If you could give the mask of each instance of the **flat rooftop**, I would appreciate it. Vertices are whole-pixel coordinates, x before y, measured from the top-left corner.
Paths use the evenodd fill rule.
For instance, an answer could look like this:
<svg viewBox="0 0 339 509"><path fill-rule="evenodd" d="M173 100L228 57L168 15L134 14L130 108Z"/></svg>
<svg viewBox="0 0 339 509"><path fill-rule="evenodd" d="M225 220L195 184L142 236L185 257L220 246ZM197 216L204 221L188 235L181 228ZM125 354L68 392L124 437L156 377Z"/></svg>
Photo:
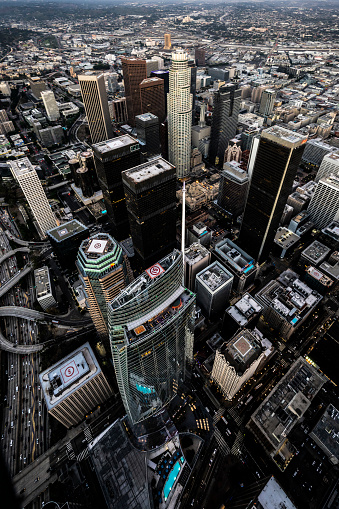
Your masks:
<svg viewBox="0 0 339 509"><path fill-rule="evenodd" d="M224 163L223 168L221 175L227 178L230 178L235 181L239 183L244 183L248 181L248 176L247 171L240 167L241 163L240 163L236 161L230 161L232 162L228 162Z"/></svg>
<svg viewBox="0 0 339 509"><path fill-rule="evenodd" d="M34 274L37 298L40 298L46 296L46 295L51 294L51 285L50 281L49 270L47 266L45 266L34 270Z"/></svg>
<svg viewBox="0 0 339 509"><path fill-rule="evenodd" d="M81 232L88 231L88 228L76 219L74 219L57 227L53 229L48 231L48 235L58 242L61 242Z"/></svg>
<svg viewBox="0 0 339 509"><path fill-rule="evenodd" d="M339 412L331 403L326 409L323 415L310 434L310 435L332 460L332 462L337 464L339 461Z"/></svg>
<svg viewBox="0 0 339 509"><path fill-rule="evenodd" d="M215 251L229 264L230 264L235 271L241 274L247 274L256 270L256 264L254 259L249 255L230 240L229 239L225 239L215 245Z"/></svg>
<svg viewBox="0 0 339 509"><path fill-rule="evenodd" d="M235 334L229 342L222 345L219 351L231 365L235 368L236 372L240 375L256 360L263 350L262 346L258 339L249 330L245 329Z"/></svg>
<svg viewBox="0 0 339 509"><path fill-rule="evenodd" d="M262 307L250 294L246 293L244 296L233 305L229 307L226 311L239 325L239 326L244 327L254 315L256 315L262 311Z"/></svg>
<svg viewBox="0 0 339 509"><path fill-rule="evenodd" d="M101 154L103 154L126 147L137 144L137 140L130 135L126 134L109 140L97 143L92 146L95 150Z"/></svg>
<svg viewBox="0 0 339 509"><path fill-rule="evenodd" d="M194 243L189 246L189 247L185 249L184 256L185 256L185 260L189 265L193 265L198 262L202 260L210 254L208 250L203 246L199 243Z"/></svg>
<svg viewBox="0 0 339 509"><path fill-rule="evenodd" d="M226 283L233 281L233 275L223 267L220 263L216 261L196 275L196 281L198 280L212 292L212 293L216 291Z"/></svg>
<svg viewBox="0 0 339 509"><path fill-rule="evenodd" d="M310 405L315 396L327 380L325 376L308 363L304 358L300 357L293 364L289 370L252 415L251 419L270 443L274 452L279 449L294 426L302 417Z"/></svg>
<svg viewBox="0 0 339 509"><path fill-rule="evenodd" d="M339 222L335 221L333 221L326 227L322 230L322 232L332 238L337 241L339 241ZM339 159L339 154L338 157Z"/></svg>
<svg viewBox="0 0 339 509"><path fill-rule="evenodd" d="M291 247L295 244L300 240L300 236L285 227L279 227L277 231L275 236L274 241L277 245L283 249L287 249Z"/></svg>
<svg viewBox="0 0 339 509"><path fill-rule="evenodd" d="M35 170L33 166L27 157L24 157L17 160L9 161L9 162L13 175L17 178L31 172L35 171Z"/></svg>
<svg viewBox="0 0 339 509"><path fill-rule="evenodd" d="M87 342L69 355L47 369L39 375L41 385L44 395L48 410L50 410L59 404L65 399L95 376L101 372L101 369L88 342Z"/></svg>
<svg viewBox="0 0 339 509"><path fill-rule="evenodd" d="M258 496L258 501L262 509L297 509L295 505L291 501L283 490L273 476L272 476Z"/></svg>
<svg viewBox="0 0 339 509"><path fill-rule="evenodd" d="M151 113L143 113L145 114L137 115L135 118L138 120L146 121L153 120L158 120L158 117L155 115ZM153 80L160 81L160 80L156 78L152 78Z"/></svg>
<svg viewBox="0 0 339 509"><path fill-rule="evenodd" d="M262 131L261 136L264 138L269 139L290 148L294 148L307 142L307 136L296 133L292 131L279 126L272 126Z"/></svg>
<svg viewBox="0 0 339 509"><path fill-rule="evenodd" d="M313 243L304 250L302 251L301 255L312 262L312 263L316 265L320 263L326 258L330 251L330 248L323 244L317 241L314 241Z"/></svg>
<svg viewBox="0 0 339 509"><path fill-rule="evenodd" d="M125 170L122 174L124 179L129 180L136 184L147 181L149 179L162 175L170 170L175 170L175 167L167 161L161 157L158 157L147 162L137 166L131 169Z"/></svg>
<svg viewBox="0 0 339 509"><path fill-rule="evenodd" d="M83 253L87 259L94 260L98 259L114 251L118 245L116 241L109 235L104 233L101 233L84 240L81 244L80 248Z"/></svg>
<svg viewBox="0 0 339 509"><path fill-rule="evenodd" d="M309 266L306 271L308 274L316 280L323 285L328 288L333 285L333 280L327 276L322 273L321 271L316 268L312 266Z"/></svg>

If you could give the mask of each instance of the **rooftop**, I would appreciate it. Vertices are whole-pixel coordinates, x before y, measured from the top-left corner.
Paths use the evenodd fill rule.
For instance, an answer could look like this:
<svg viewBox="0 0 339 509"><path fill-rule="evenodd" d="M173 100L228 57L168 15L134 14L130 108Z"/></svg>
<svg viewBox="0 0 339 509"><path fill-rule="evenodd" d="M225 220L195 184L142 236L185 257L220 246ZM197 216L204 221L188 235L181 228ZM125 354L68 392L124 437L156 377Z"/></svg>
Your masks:
<svg viewBox="0 0 339 509"><path fill-rule="evenodd" d="M300 236L286 228L287 227L279 227L277 231L275 236L274 241L278 246L284 249L288 249L300 240Z"/></svg>
<svg viewBox="0 0 339 509"><path fill-rule="evenodd" d="M262 131L261 136L264 138L269 139L290 148L294 148L307 142L307 137L304 136L279 126L272 126Z"/></svg>
<svg viewBox="0 0 339 509"><path fill-rule="evenodd" d="M233 305L229 307L226 311L239 325L239 326L244 327L254 315L256 315L261 312L263 308L258 303L250 294L246 293L244 296Z"/></svg>
<svg viewBox="0 0 339 509"><path fill-rule="evenodd" d="M46 403L49 410L59 404L65 399L95 376L101 372L101 369L88 342L87 342L69 355L41 373L39 376Z"/></svg>
<svg viewBox="0 0 339 509"><path fill-rule="evenodd" d="M13 175L17 178L29 173L35 171L34 167L33 166L27 157L23 157L23 158L17 160L9 161Z"/></svg>
<svg viewBox="0 0 339 509"><path fill-rule="evenodd" d="M36 294L38 299L45 296L49 294L51 294L51 285L49 273L49 270L47 266L45 266L34 270L34 274L36 290Z"/></svg>
<svg viewBox="0 0 339 509"><path fill-rule="evenodd" d="M233 279L233 275L223 267L220 263L216 261L200 272L196 276L196 282L199 280L202 284L208 288L212 293L216 291L227 283L231 283Z"/></svg>
<svg viewBox="0 0 339 509"><path fill-rule="evenodd" d="M256 264L254 259L249 255L230 240L229 239L225 239L215 245L215 251L229 264L234 268L236 272L243 274L247 274L256 270Z"/></svg>
<svg viewBox="0 0 339 509"><path fill-rule="evenodd" d="M161 157L158 157L147 162L133 168L123 171L122 173L124 180L130 180L136 184L158 176L163 174L171 170L175 171L175 167L167 161Z"/></svg>
<svg viewBox="0 0 339 509"><path fill-rule="evenodd" d="M308 274L323 285L329 288L329 287L333 285L333 280L314 267L313 266L309 266L306 271Z"/></svg>
<svg viewBox="0 0 339 509"><path fill-rule="evenodd" d="M339 412L331 403L326 409L323 415L310 434L310 435L325 452L329 456L333 463L337 464L339 461Z"/></svg>
<svg viewBox="0 0 339 509"><path fill-rule="evenodd" d="M339 241L339 222L335 221L333 221L326 227L322 230L322 232L332 238L337 241Z"/></svg>
<svg viewBox="0 0 339 509"><path fill-rule="evenodd" d="M74 219L47 232L49 236L58 242L61 242L79 233L84 231L88 231L88 228L81 223L81 222L76 219Z"/></svg>
<svg viewBox="0 0 339 509"><path fill-rule="evenodd" d="M192 245L185 249L184 255L185 257L185 262L189 264L189 265L193 265L204 259L204 258L209 256L209 252L205 247L198 243L193 243Z"/></svg>
<svg viewBox="0 0 339 509"><path fill-rule="evenodd" d="M92 260L96 260L115 250L118 245L116 241L109 235L104 233L101 233L84 240L81 244L80 248L83 253L87 259Z"/></svg>
<svg viewBox="0 0 339 509"><path fill-rule="evenodd" d="M145 114L138 115L135 117L137 121L138 120L146 121L151 120L158 120L158 117L155 115L151 113L143 113ZM153 79L157 79L155 80L160 81L156 78Z"/></svg>
<svg viewBox="0 0 339 509"><path fill-rule="evenodd" d="M101 154L104 154L108 152L116 150L133 145L138 144L137 140L130 135L126 134L109 140L97 143L92 145L93 149Z"/></svg>
<svg viewBox="0 0 339 509"><path fill-rule="evenodd" d="M239 183L243 183L248 181L248 176L247 171L243 169L237 161L230 161L232 162L228 162L224 163L223 167L222 176L232 179Z"/></svg>
<svg viewBox="0 0 339 509"><path fill-rule="evenodd" d="M296 507L291 501L283 490L273 476L272 476L258 496L258 501L262 509L296 509Z"/></svg>
<svg viewBox="0 0 339 509"><path fill-rule="evenodd" d="M262 353L263 349L261 344L257 337L249 330L245 329L237 333L233 337L228 343L224 343L220 349L220 352L231 365L235 368L236 372L240 375L245 372L248 368L258 357Z"/></svg>
<svg viewBox="0 0 339 509"><path fill-rule="evenodd" d="M329 248L325 245L317 241L314 241L314 242L304 250L302 251L301 255L305 258L309 260L314 264L317 265L321 262L326 258L330 251L330 248Z"/></svg>

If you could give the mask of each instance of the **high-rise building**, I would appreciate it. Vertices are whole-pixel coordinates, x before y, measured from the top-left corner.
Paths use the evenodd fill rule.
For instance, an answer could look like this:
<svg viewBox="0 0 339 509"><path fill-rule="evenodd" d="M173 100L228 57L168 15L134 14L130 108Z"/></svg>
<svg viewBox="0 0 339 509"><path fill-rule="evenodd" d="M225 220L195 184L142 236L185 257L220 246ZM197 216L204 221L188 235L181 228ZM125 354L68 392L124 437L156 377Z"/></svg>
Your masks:
<svg viewBox="0 0 339 509"><path fill-rule="evenodd" d="M160 154L161 150L160 146L159 125L159 118L151 113L146 113L141 115L136 116L135 122L136 124L137 138L140 143L141 147L141 151L147 153L147 155L151 155Z"/></svg>
<svg viewBox="0 0 339 509"><path fill-rule="evenodd" d="M31 91L33 95L36 99L41 99L41 92L47 89L46 84L41 78L37 77L29 77L28 80Z"/></svg>
<svg viewBox="0 0 339 509"><path fill-rule="evenodd" d="M191 70L191 84L190 89L192 96L192 126L195 122L196 104L196 91L197 71L197 67L194 59L189 59L188 64Z"/></svg>
<svg viewBox="0 0 339 509"><path fill-rule="evenodd" d="M109 104L110 117L111 117L114 122L123 124L127 122L127 115L126 98L125 97L112 100Z"/></svg>
<svg viewBox="0 0 339 509"><path fill-rule="evenodd" d="M14 178L16 179L25 197L32 212L34 219L38 226L42 236L45 237L48 230L56 227L58 223L54 214L50 206L44 190L38 176L36 171L27 157L24 157L15 161L10 161L11 170Z"/></svg>
<svg viewBox="0 0 339 509"><path fill-rule="evenodd" d="M124 135L110 140L93 145L94 160L100 187L102 191L108 215L112 222L115 230L115 235L118 240L128 237L129 227L123 186L121 172L134 167L141 163L140 147L138 141L134 138L128 135Z"/></svg>
<svg viewBox="0 0 339 509"><path fill-rule="evenodd" d="M141 107L141 113L151 113L158 117L160 123L164 122L166 116L165 107L164 80L156 77L152 77L144 80L140 83L139 87L140 91Z"/></svg>
<svg viewBox="0 0 339 509"><path fill-rule="evenodd" d="M249 181L247 173L244 169L242 169L239 163L234 161L224 164L219 187L219 192L217 201L218 205L222 208L229 214L230 218L235 219L243 213L245 205Z"/></svg>
<svg viewBox="0 0 339 509"><path fill-rule="evenodd" d="M151 59L147 59L146 62L147 77L150 77L152 71L158 70L159 66L159 62L156 60Z"/></svg>
<svg viewBox="0 0 339 509"><path fill-rule="evenodd" d="M263 91L260 102L259 113L266 117L269 116L272 112L274 107L274 103L276 98L277 92L273 89L267 89Z"/></svg>
<svg viewBox="0 0 339 509"><path fill-rule="evenodd" d="M0 109L0 123L8 122L8 116L6 110L2 109L1 111Z"/></svg>
<svg viewBox="0 0 339 509"><path fill-rule="evenodd" d="M333 221L339 221L339 175L332 175L323 179L318 182L317 188L311 200L307 211L310 215L310 219L314 222L315 226L320 229L324 228L329 225Z"/></svg>
<svg viewBox="0 0 339 509"><path fill-rule="evenodd" d="M214 318L224 311L228 304L232 288L233 279L233 275L223 267L220 263L216 261L200 272L196 275L195 286L195 291L197 298L197 303L201 308L204 315L208 318Z"/></svg>
<svg viewBox="0 0 339 509"><path fill-rule="evenodd" d="M131 233L133 241L133 246L140 258L144 268L150 265L172 251L176 244L176 168L161 157L157 157L141 165L122 172L122 176L126 200L126 205L128 213Z"/></svg>
<svg viewBox="0 0 339 509"><path fill-rule="evenodd" d="M79 75L78 78L87 119L92 143L98 143L113 138L113 131L109 111L104 75L100 74L101 75Z"/></svg>
<svg viewBox="0 0 339 509"><path fill-rule="evenodd" d="M195 57L196 65L199 67L204 67L206 63L206 52L204 49L200 48L195 48Z"/></svg>
<svg viewBox="0 0 339 509"><path fill-rule="evenodd" d="M79 247L82 241L89 237L89 229L76 219L74 219L48 231L47 234L54 252L58 259L58 260L63 267L75 268L75 263Z"/></svg>
<svg viewBox="0 0 339 509"><path fill-rule="evenodd" d="M141 82L147 78L147 73L146 60L133 57L121 57L124 82L128 121L130 125L134 127L135 123L135 116L142 114L140 91L139 86Z"/></svg>
<svg viewBox="0 0 339 509"><path fill-rule="evenodd" d="M171 48L171 35L169 34L165 34L164 37L164 49L166 50L170 50Z"/></svg>
<svg viewBox="0 0 339 509"><path fill-rule="evenodd" d="M196 275L209 265L211 261L211 254L209 250L205 247L199 243L194 243L185 249L184 257L185 275L185 286L194 292L195 287L195 283Z"/></svg>
<svg viewBox="0 0 339 509"><path fill-rule="evenodd" d="M41 306L44 311L47 311L51 308L56 307L57 303L55 295L55 290L52 279L51 281L49 270L47 266L45 266L34 270L34 277L36 298L38 302Z"/></svg>
<svg viewBox="0 0 339 509"><path fill-rule="evenodd" d="M265 355L261 343L258 339L251 331L244 329L237 333L228 343L224 343L220 349L217 349L211 375L212 380L219 386L225 398L231 400L246 382L254 375Z"/></svg>
<svg viewBox="0 0 339 509"><path fill-rule="evenodd" d="M61 125L56 125L58 126L50 126L44 129L39 129L38 132L38 136L41 140L41 144L45 146L46 147L50 147L54 145L61 145L64 139L64 131Z"/></svg>
<svg viewBox="0 0 339 509"><path fill-rule="evenodd" d="M292 189L294 178L297 172L307 138L304 136L274 125L262 132L253 171L240 233L237 243L253 257L260 262L267 258L280 222L288 196Z"/></svg>
<svg viewBox="0 0 339 509"><path fill-rule="evenodd" d="M130 422L135 424L157 415L170 400L176 395L179 383L184 381L186 360L191 362L193 358L193 339L195 304L195 295L183 287L183 267L182 254L175 249L173 252L145 271L116 298L108 304L110 339L115 372L122 399ZM148 434L145 429L143 435Z"/></svg>
<svg viewBox="0 0 339 509"><path fill-rule="evenodd" d="M170 70L170 79L168 99L168 137L169 159L172 164L176 167L178 179L189 174L190 167L191 145L192 104L191 83L191 70L188 64L188 53L182 52L172 53L172 64Z"/></svg>
<svg viewBox="0 0 339 509"><path fill-rule="evenodd" d="M339 151L337 152L333 152L325 155L323 158L318 171L315 178L315 181L318 182L322 179L329 177L332 175L339 176Z"/></svg>
<svg viewBox="0 0 339 509"><path fill-rule="evenodd" d="M87 295L87 302L89 311L95 327L98 333L102 337L108 337L107 314L107 304L118 295L125 286L125 271L122 250L119 244L109 234L98 234L83 241L80 246L76 263L80 274L81 279Z"/></svg>
<svg viewBox="0 0 339 509"><path fill-rule="evenodd" d="M169 91L169 70L167 69L158 69L160 70L152 71L151 73L151 77L155 77L159 79L163 79L164 81L164 93L165 111L165 115L167 115L167 95Z"/></svg>
<svg viewBox="0 0 339 509"><path fill-rule="evenodd" d="M41 92L41 96L47 115L48 120L51 121L55 121L59 119L60 115L59 108L56 102L55 97L53 91L49 90L45 90Z"/></svg>
<svg viewBox="0 0 339 509"><path fill-rule="evenodd" d="M100 367L92 349L88 342L78 348L69 355L48 368L39 375L42 390L49 414L51 415L68 428L77 424L84 420L89 412L113 395L112 390Z"/></svg>
<svg viewBox="0 0 339 509"><path fill-rule="evenodd" d="M313 164L319 167L325 155L327 155L337 151L338 149L324 142L319 138L317 139L312 139L308 140L305 146L305 149L303 153L302 160L305 162Z"/></svg>
<svg viewBox="0 0 339 509"><path fill-rule="evenodd" d="M233 84L224 84L214 95L214 101L211 134L211 139L209 151L209 158L212 164L219 166L223 165L225 151L227 148L230 140L236 135L238 118L241 98L241 90L237 89L237 85Z"/></svg>

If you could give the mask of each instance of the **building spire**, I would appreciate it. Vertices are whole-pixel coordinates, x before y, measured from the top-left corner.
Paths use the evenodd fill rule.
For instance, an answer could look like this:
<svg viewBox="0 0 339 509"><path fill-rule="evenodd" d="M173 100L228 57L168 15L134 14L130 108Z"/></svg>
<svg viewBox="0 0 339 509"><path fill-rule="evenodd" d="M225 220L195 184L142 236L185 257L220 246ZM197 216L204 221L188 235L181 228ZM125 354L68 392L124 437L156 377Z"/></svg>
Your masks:
<svg viewBox="0 0 339 509"><path fill-rule="evenodd" d="M201 106L200 112L199 127L204 127L206 126L205 117L206 106L204 102Z"/></svg>

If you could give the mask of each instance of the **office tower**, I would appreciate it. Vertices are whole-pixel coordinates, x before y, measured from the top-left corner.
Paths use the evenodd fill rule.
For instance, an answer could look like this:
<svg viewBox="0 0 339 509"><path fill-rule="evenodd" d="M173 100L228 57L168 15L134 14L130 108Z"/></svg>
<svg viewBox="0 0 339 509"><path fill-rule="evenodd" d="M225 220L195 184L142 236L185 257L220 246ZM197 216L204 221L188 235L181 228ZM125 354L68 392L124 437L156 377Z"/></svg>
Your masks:
<svg viewBox="0 0 339 509"><path fill-rule="evenodd" d="M159 125L159 118L151 113L146 113L141 115L136 116L135 121L138 141L140 142L141 150L142 152L146 151L147 155L151 155L160 154L161 150L160 146Z"/></svg>
<svg viewBox="0 0 339 509"><path fill-rule="evenodd" d="M325 156L334 152L336 152L339 150L335 147L331 146L324 142L320 139L312 139L307 141L304 152L302 158L303 161L309 163L319 166Z"/></svg>
<svg viewBox="0 0 339 509"><path fill-rule="evenodd" d="M159 62L156 60L151 59L147 59L146 62L146 67L147 77L150 77L152 71L154 71L158 70L159 66Z"/></svg>
<svg viewBox="0 0 339 509"><path fill-rule="evenodd" d="M109 105L110 116L113 121L117 123L123 124L127 122L127 114L126 99L124 96L123 98L115 99L110 102Z"/></svg>
<svg viewBox="0 0 339 509"><path fill-rule="evenodd" d="M170 252L176 245L176 171L172 165L159 156L145 163L131 169L122 172L122 177L130 226L134 249L140 258L143 267L147 267Z"/></svg>
<svg viewBox="0 0 339 509"><path fill-rule="evenodd" d="M11 89L8 83L3 81L1 81L0 84L0 92L2 95L10 97L11 95Z"/></svg>
<svg viewBox="0 0 339 509"><path fill-rule="evenodd" d="M255 260L237 245L229 239L225 239L215 245L214 255L217 260L229 270L234 276L233 290L241 293L253 284L257 274L259 271L259 265Z"/></svg>
<svg viewBox="0 0 339 509"><path fill-rule="evenodd" d="M187 228L187 240L186 245L190 246L190 245L194 243L198 243L208 248L210 246L212 238L212 231L202 222L197 222L191 227Z"/></svg>
<svg viewBox="0 0 339 509"><path fill-rule="evenodd" d="M68 163L70 170L72 179L73 179L76 186L77 187L81 186L80 185L80 180L79 175L77 172L77 171L80 167L80 162L78 158L74 158L69 160Z"/></svg>
<svg viewBox="0 0 339 509"><path fill-rule="evenodd" d="M326 154L323 158L318 171L315 178L315 181L318 182L322 179L329 177L332 175L339 176L339 152L331 152L333 153Z"/></svg>
<svg viewBox="0 0 339 509"><path fill-rule="evenodd" d="M42 185L34 168L26 156L24 158L9 162L13 176L17 181L27 201L36 222L43 237L45 237L47 231L53 228L58 224L55 216L50 206Z"/></svg>
<svg viewBox="0 0 339 509"><path fill-rule="evenodd" d="M239 163L242 159L241 141L236 138L230 140L228 146L225 151L224 158L224 163L228 162L235 161Z"/></svg>
<svg viewBox="0 0 339 509"><path fill-rule="evenodd" d="M107 304L118 295L125 286L125 269L123 263L123 259L122 250L119 244L108 234L97 234L83 241L80 246L76 263L80 276L82 282L86 292L90 316L99 335L103 337L108 337L107 318Z"/></svg>
<svg viewBox="0 0 339 509"><path fill-rule="evenodd" d="M88 342L41 373L39 377L42 390L49 414L51 415L68 428L72 426L76 425L85 420L87 414L114 394L100 367L92 349Z"/></svg>
<svg viewBox="0 0 339 509"><path fill-rule="evenodd" d="M245 328L253 330L256 326L260 318L263 307L249 294L247 292L231 306L227 308L224 315L221 334L226 339L227 339L234 335L239 329L243 329Z"/></svg>
<svg viewBox="0 0 339 509"><path fill-rule="evenodd" d="M190 89L192 96L192 123L193 125L195 121L196 105L196 89L197 71L197 67L194 59L188 60L188 64L191 70L191 84Z"/></svg>
<svg viewBox="0 0 339 509"><path fill-rule="evenodd" d="M312 265L316 267L324 261L328 256L331 250L329 247L316 240L313 242L306 248L301 252L299 265L304 271L307 266Z"/></svg>
<svg viewBox="0 0 339 509"><path fill-rule="evenodd" d="M195 288L197 303L200 306L205 317L209 319L217 317L226 307L228 305L233 283L233 275L223 267L220 263L216 261L200 272L196 275Z"/></svg>
<svg viewBox="0 0 339 509"><path fill-rule="evenodd" d="M84 166L80 166L76 171L77 174L79 178L79 186L82 192L83 197L87 198L91 197L94 193L94 189L92 183L92 177L89 169Z"/></svg>
<svg viewBox="0 0 339 509"><path fill-rule="evenodd" d="M256 103L260 103L261 97L262 97L262 93L270 86L267 85L261 85L257 86L254 86L252 90L251 98L251 102Z"/></svg>
<svg viewBox="0 0 339 509"><path fill-rule="evenodd" d="M79 247L82 241L89 237L89 229L77 220L72 220L52 229L47 232L48 237L53 249L53 251L61 265L68 268L75 269L75 263Z"/></svg>
<svg viewBox="0 0 339 509"><path fill-rule="evenodd" d="M28 78L29 85L31 89L32 95L37 99L41 99L41 92L46 90L46 88L47 88L45 83L41 78L37 77L32 77Z"/></svg>
<svg viewBox="0 0 339 509"><path fill-rule="evenodd" d="M199 243L195 243L186 248L184 254L185 280L185 286L194 292L195 286L195 281L196 275L209 265L211 261L211 253L204 246Z"/></svg>
<svg viewBox="0 0 339 509"><path fill-rule="evenodd" d="M170 69L170 80L168 98L168 137L169 159L172 164L176 167L178 179L189 174L190 165L191 145L192 104L192 95L190 91L191 81L191 70L188 65L188 55L183 52L172 53L172 65Z"/></svg>
<svg viewBox="0 0 339 509"><path fill-rule="evenodd" d="M124 135L108 141L93 145L94 160L100 187L102 191L108 215L113 224L115 232L115 236L120 240L127 237L129 232L129 227L122 180L121 172L136 166L140 164L141 160L140 147L138 142L132 137L128 135Z"/></svg>
<svg viewBox="0 0 339 509"><path fill-rule="evenodd" d="M223 82L229 81L229 72L227 69L213 68L208 68L208 73L212 80L213 81L225 81Z"/></svg>
<svg viewBox="0 0 339 509"><path fill-rule="evenodd" d="M0 123L8 122L8 116L6 110L2 109L1 111L0 109Z"/></svg>
<svg viewBox="0 0 339 509"><path fill-rule="evenodd" d="M206 52L204 49L200 48L195 48L195 58L196 64L198 67L202 67L205 66L206 56Z"/></svg>
<svg viewBox="0 0 339 509"><path fill-rule="evenodd" d="M38 269L34 270L34 279L36 299L44 311L47 311L57 305L55 290L53 282L50 277L49 268L45 266Z"/></svg>
<svg viewBox="0 0 339 509"><path fill-rule="evenodd" d="M230 140L235 136L237 128L238 116L241 98L241 90L237 89L237 85L233 84L227 84L220 87L220 88L214 95L214 101L211 134L211 139L209 151L209 158L212 164L219 166L223 164L224 158L224 154Z"/></svg>
<svg viewBox="0 0 339 509"><path fill-rule="evenodd" d="M104 75L100 74L101 75L79 75L78 79L81 91L81 94L84 105L92 143L98 143L113 138L113 131L109 113L108 102L105 84Z"/></svg>
<svg viewBox="0 0 339 509"><path fill-rule="evenodd" d="M139 86L142 81L147 78L146 60L133 57L121 57L122 66L126 101L128 120L129 124L134 127L135 123L135 116L142 114L140 92Z"/></svg>
<svg viewBox="0 0 339 509"><path fill-rule="evenodd" d="M234 220L244 212L245 205L249 182L247 172L241 168L239 163L234 161L224 164L223 171L222 170L217 202L219 206L225 210L228 214Z"/></svg>
<svg viewBox="0 0 339 509"><path fill-rule="evenodd" d="M275 99L277 94L275 90L271 89L267 89L263 91L260 102L259 113L262 115L266 117L270 115L273 111Z"/></svg>
<svg viewBox="0 0 339 509"><path fill-rule="evenodd" d="M251 331L244 329L236 334L228 343L224 343L216 352L215 358L211 375L212 380L218 385L226 399L231 400L246 382L254 375L265 355L261 343Z"/></svg>
<svg viewBox="0 0 339 509"><path fill-rule="evenodd" d="M267 258L288 197L292 189L293 182L300 162L306 141L306 137L280 127L275 126L267 129L262 132L255 162L240 233L237 243L260 263Z"/></svg>
<svg viewBox="0 0 339 509"><path fill-rule="evenodd" d="M166 50L170 50L171 48L171 35L169 34L165 34L164 37L164 49Z"/></svg>
<svg viewBox="0 0 339 509"><path fill-rule="evenodd" d="M199 146L200 142L205 138L210 136L211 131L211 127L210 126L206 126L205 116L205 112L206 106L204 102L201 106L200 111L200 117L198 125L196 125L192 126L192 143L193 147L198 147L200 151L202 151L201 150Z"/></svg>
<svg viewBox="0 0 339 509"><path fill-rule="evenodd" d="M165 116L167 116L167 95L169 91L169 70L167 69L159 69L159 70L151 72L151 78L154 77L159 79L163 79L164 83L164 94L165 112Z"/></svg>
<svg viewBox="0 0 339 509"><path fill-rule="evenodd" d="M164 122L166 116L165 107L164 80L156 77L152 77L144 80L140 83L139 87L140 91L141 107L141 113L151 113L158 117L160 123Z"/></svg>
<svg viewBox="0 0 339 509"><path fill-rule="evenodd" d="M41 96L47 115L48 120L51 121L55 121L59 119L60 115L59 108L56 102L55 97L53 91L49 90L45 90L41 92Z"/></svg>
<svg viewBox="0 0 339 509"><path fill-rule="evenodd" d="M145 271L116 298L108 304L110 339L115 372L122 399L130 422L135 424L161 412L164 406L176 395L179 383L185 379L185 368L186 360L191 362L193 358L193 339L195 304L195 295L183 287L183 265L182 254L175 249L173 252ZM148 432L144 429L143 436Z"/></svg>
<svg viewBox="0 0 339 509"><path fill-rule="evenodd" d="M38 137L40 138L41 144L45 146L46 147L50 147L54 145L59 145L63 143L64 139L64 131L61 125L56 125L58 126L51 126L44 129L39 129L38 132Z"/></svg>
<svg viewBox="0 0 339 509"><path fill-rule="evenodd" d="M333 221L339 221L339 175L332 175L323 179L318 182L317 188L311 200L307 211L310 216L310 218L318 229L324 228Z"/></svg>

